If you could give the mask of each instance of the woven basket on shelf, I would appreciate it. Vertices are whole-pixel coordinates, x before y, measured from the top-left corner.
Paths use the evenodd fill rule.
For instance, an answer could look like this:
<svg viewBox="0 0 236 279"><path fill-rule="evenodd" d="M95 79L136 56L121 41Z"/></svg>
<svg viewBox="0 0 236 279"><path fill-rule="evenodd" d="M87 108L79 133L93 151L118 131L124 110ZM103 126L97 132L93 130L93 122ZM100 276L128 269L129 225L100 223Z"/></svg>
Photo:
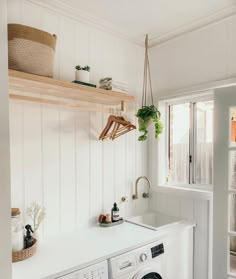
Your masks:
<svg viewBox="0 0 236 279"><path fill-rule="evenodd" d="M34 245L29 248L22 250L23 251L12 252L12 262L17 262L22 261L31 257L36 253L37 249L37 241L38 240L34 239Z"/></svg>
<svg viewBox="0 0 236 279"><path fill-rule="evenodd" d="M33 74L49 77L53 77L53 70L55 51L56 41L57 37L46 32L35 28L23 25L17 24L8 24L8 59L9 69L21 71Z"/></svg>

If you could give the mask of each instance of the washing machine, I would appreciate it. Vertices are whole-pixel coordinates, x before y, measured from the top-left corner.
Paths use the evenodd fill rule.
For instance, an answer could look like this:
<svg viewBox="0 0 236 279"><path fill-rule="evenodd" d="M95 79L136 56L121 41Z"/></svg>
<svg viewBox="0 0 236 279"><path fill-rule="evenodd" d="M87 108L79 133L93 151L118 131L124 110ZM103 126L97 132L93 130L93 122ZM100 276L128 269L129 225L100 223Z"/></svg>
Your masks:
<svg viewBox="0 0 236 279"><path fill-rule="evenodd" d="M108 265L109 271L109 279L166 279L166 270L165 251L163 242L156 242L151 244L121 255L113 258L109 259Z"/></svg>
<svg viewBox="0 0 236 279"><path fill-rule="evenodd" d="M108 279L108 270L107 261L104 261L93 265L68 274L61 277L58 277L58 279Z"/></svg>

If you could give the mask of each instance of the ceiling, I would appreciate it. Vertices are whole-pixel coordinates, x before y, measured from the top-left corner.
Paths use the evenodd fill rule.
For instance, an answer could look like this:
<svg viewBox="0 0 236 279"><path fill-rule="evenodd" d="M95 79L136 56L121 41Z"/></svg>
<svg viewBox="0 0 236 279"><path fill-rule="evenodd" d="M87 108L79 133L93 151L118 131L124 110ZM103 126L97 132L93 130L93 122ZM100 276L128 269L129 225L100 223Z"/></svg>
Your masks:
<svg viewBox="0 0 236 279"><path fill-rule="evenodd" d="M169 0L69 0L65 1L61 0L56 1L73 9L73 11L82 12L86 13L94 19L96 18L98 23L102 21L104 27L105 21L109 29L113 28L117 30L132 39L138 41L143 41L145 33L148 33L151 40L156 43L167 40L179 34L190 31L216 21L232 14L236 12L235 0L181 0L177 1Z"/></svg>

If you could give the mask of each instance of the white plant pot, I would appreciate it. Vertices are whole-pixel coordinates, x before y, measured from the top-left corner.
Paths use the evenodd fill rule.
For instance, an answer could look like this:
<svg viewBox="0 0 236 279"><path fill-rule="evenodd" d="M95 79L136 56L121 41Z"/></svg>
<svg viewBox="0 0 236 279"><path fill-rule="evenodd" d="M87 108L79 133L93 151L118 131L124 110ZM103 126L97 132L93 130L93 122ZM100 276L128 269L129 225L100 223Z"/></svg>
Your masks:
<svg viewBox="0 0 236 279"><path fill-rule="evenodd" d="M89 83L90 81L90 72L83 70L76 70L75 73L75 80L78 81L86 83Z"/></svg>

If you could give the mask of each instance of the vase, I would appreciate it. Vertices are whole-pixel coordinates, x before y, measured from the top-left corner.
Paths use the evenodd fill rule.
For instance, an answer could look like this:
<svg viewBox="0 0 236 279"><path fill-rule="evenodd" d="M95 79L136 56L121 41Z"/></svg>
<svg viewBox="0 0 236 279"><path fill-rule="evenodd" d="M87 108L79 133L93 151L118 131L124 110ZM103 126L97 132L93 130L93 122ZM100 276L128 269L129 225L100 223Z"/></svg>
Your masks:
<svg viewBox="0 0 236 279"><path fill-rule="evenodd" d="M32 235L33 238L37 240L38 244L39 243L41 236L40 237L40 232L38 230L34 231L34 233Z"/></svg>
<svg viewBox="0 0 236 279"><path fill-rule="evenodd" d="M78 81L86 83L89 83L90 81L90 72L89 72L85 70L76 70L75 73L75 80Z"/></svg>

